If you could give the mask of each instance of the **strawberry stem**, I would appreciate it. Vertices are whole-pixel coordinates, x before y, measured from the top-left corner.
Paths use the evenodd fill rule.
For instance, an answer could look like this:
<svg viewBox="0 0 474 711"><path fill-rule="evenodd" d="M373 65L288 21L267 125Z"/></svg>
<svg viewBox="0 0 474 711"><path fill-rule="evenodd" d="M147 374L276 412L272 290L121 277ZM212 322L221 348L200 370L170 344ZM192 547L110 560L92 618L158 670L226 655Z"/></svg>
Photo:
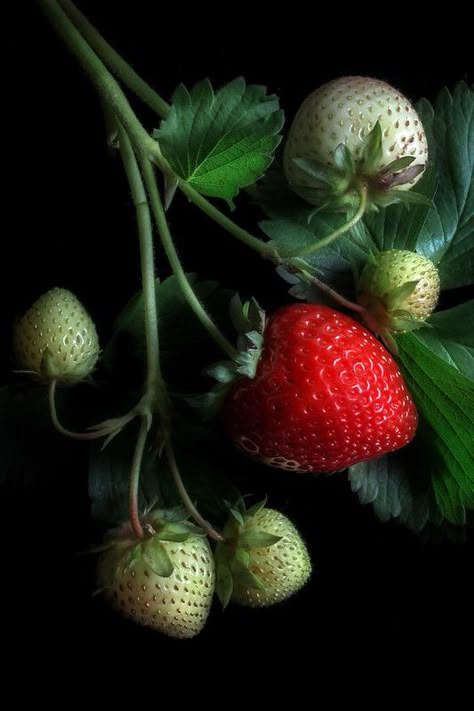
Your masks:
<svg viewBox="0 0 474 711"><path fill-rule="evenodd" d="M231 359L236 355L237 351L234 347L221 332L205 310L194 291L185 273L171 237L163 206L152 165L148 160L144 159L141 163L142 172L147 189L158 232L166 255L184 297L195 314L209 334L217 344Z"/></svg>
<svg viewBox="0 0 474 711"><path fill-rule="evenodd" d="M145 416L141 416L141 421L133 456L129 480L129 516L131 525L135 533L138 538L143 538L144 534L143 528L141 524L138 508L138 496L140 476L141 469L144 451L150 423Z"/></svg>
<svg viewBox="0 0 474 711"><path fill-rule="evenodd" d="M365 213L367 206L368 189L366 184L364 182L359 188L358 192L359 196L359 205L357 210L351 219L325 237L319 240L300 251L293 253L287 253L283 256L286 258L291 257L300 257L307 256L322 248L327 246L340 236L354 227L358 223Z"/></svg>
<svg viewBox="0 0 474 711"><path fill-rule="evenodd" d="M94 431L82 433L69 430L62 425L57 414L56 401L56 391L58 381L55 379L49 383L48 393L48 397L51 420L56 430L63 435L76 440L89 441L113 435L116 432L120 431L125 424L130 421L125 418L119 418L115 421L111 421L102 423L94 427ZM112 422L115 422L114 426L112 426Z"/></svg>
<svg viewBox="0 0 474 711"><path fill-rule="evenodd" d="M202 516L196 508L191 500L182 480L177 463L173 447L169 439L165 444L165 451L169 466L175 482L175 484L184 506L190 515L203 530L205 530L209 537L221 543L225 542L224 537L215 530Z"/></svg>
<svg viewBox="0 0 474 711"><path fill-rule="evenodd" d="M127 86L150 108L162 117L166 117L170 108L166 101L146 82L137 74L134 70L106 40L75 5L71 0L59 0L59 4L80 33L97 54L122 82Z"/></svg>
<svg viewBox="0 0 474 711"><path fill-rule="evenodd" d="M366 309L362 306L347 299L340 294L325 283L302 267L297 267L297 269L302 278L306 281L315 285L320 290L342 306L348 309L362 314L366 312Z"/></svg>
<svg viewBox="0 0 474 711"><path fill-rule="evenodd" d="M108 43L70 0L58 0L67 18L64 14L61 22L58 13L62 14L60 8L51 8L51 0L38 0L43 9L56 27L66 43L73 52L103 95L109 93L115 110L130 136L136 150L152 156L154 162L162 171L167 168L159 150L158 143L148 135L141 125L116 81L112 77L100 59L148 106L163 118L168 114L169 106L156 91L152 89ZM191 202L228 232L240 241L264 256L272 258L278 255L274 247L258 238L235 223L185 181L179 178L178 186ZM76 34L80 32L80 43L77 37L70 38L72 24L66 29L67 38L64 33L66 19L73 23ZM84 45L88 51L84 55Z"/></svg>

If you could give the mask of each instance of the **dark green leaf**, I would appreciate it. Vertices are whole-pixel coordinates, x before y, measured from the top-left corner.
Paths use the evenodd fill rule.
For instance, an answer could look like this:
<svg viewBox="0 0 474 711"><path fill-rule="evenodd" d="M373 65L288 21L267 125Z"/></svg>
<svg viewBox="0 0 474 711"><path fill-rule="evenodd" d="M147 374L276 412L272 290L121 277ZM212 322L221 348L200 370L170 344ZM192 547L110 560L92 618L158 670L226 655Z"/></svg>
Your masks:
<svg viewBox="0 0 474 711"><path fill-rule="evenodd" d="M251 85L247 86L243 78L237 78L215 93L208 79L195 85L190 92L181 84L174 93L170 112L154 135L159 141L162 152L176 174L188 182L202 194L225 199L231 206L240 189L255 182L266 170L272 161L274 152L281 139L279 134L283 125L283 116L276 97L267 95L265 87Z"/></svg>
<svg viewBox="0 0 474 711"><path fill-rule="evenodd" d="M421 231L425 224L429 210L432 209L430 201L435 191L436 185L436 172L432 169L426 171L423 177L416 186L417 194L422 195L423 204L415 204L408 209L405 204L394 204L375 212L370 212L364 216L364 224L374 243L379 251L394 249L414 251ZM397 198L411 200L405 196L412 194L413 190L403 191L399 190L393 191ZM415 196L414 201L419 201Z"/></svg>
<svg viewBox="0 0 474 711"><path fill-rule="evenodd" d="M474 182L473 178L474 156L474 89L461 81L452 94L446 88L439 94L433 108L425 99L419 102L417 108L427 133L431 161L437 166L439 182L434 200L436 208L428 213L417 242L417 250L439 265L442 288L452 288L472 283L474 272Z"/></svg>
<svg viewBox="0 0 474 711"><path fill-rule="evenodd" d="M362 504L372 504L376 515L381 521L385 522L391 519L396 519L413 530L420 531L430 522L438 525L442 519L433 494L432 485L425 463L424 453L417 440L406 448L377 459L359 463L349 468L349 478L352 490L357 493Z"/></svg>
<svg viewBox="0 0 474 711"><path fill-rule="evenodd" d="M419 330L416 336L423 341L430 350L474 382L474 299L454 308L436 313L431 316L429 323L432 328Z"/></svg>
<svg viewBox="0 0 474 711"><path fill-rule="evenodd" d="M376 253L377 249L375 242L365 228L363 223L359 222L354 228L334 241L331 245L322 248L304 258L309 270L329 284L343 291L352 291L354 285L353 280L354 270L363 268L369 259L371 254ZM345 221L341 216L328 213L318 213L312 216L309 223L303 212L298 219L291 218L267 220L260 223L261 229L275 244L282 253L289 252L293 253L297 250L305 249L330 233Z"/></svg>
<svg viewBox="0 0 474 711"><path fill-rule="evenodd" d="M429 467L433 488L438 506L442 514L453 524L463 524L465 520L465 510L474 508L474 439L473 435L474 423L474 383L429 349L422 339L415 333L408 333L398 337L399 356L405 378L430 435L426 440L427 467Z"/></svg>
<svg viewBox="0 0 474 711"><path fill-rule="evenodd" d="M164 374L169 384L185 387L188 382L192 383L207 364L216 360L221 354L183 296L176 279L172 276L162 282L156 281L156 298L159 321L161 358ZM145 340L143 303L142 292L133 297L120 314L116 321L113 336L105 348L102 357L102 364L120 379L126 382L130 379L130 373L138 373L138 386L142 381L142 373L140 369L145 369ZM195 274L187 274L188 278L196 293L206 309L228 335L232 336L228 315L229 301L231 297L231 292L216 288L218 283L211 281L197 282Z"/></svg>

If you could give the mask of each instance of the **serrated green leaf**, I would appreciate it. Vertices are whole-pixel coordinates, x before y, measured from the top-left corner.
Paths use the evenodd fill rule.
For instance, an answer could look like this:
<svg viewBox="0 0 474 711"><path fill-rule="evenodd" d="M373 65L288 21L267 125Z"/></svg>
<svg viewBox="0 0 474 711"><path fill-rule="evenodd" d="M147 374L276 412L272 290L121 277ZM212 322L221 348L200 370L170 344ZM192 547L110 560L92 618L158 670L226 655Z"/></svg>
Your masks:
<svg viewBox="0 0 474 711"><path fill-rule="evenodd" d="M474 274L474 182L473 178L474 160L474 89L461 81L451 94L446 88L440 92L433 107L425 100L420 101L417 108L427 135L431 161L437 165L439 182L434 200L436 209L428 213L417 242L417 251L428 257L439 266L442 288L446 289L471 284Z"/></svg>
<svg viewBox="0 0 474 711"><path fill-rule="evenodd" d="M403 373L417 406L418 410L430 431L429 441L426 445L426 454L436 501L441 512L452 524L463 524L465 520L465 510L474 508L474 383L440 357L433 353L416 333L408 333L397 337L400 359Z"/></svg>
<svg viewBox="0 0 474 711"><path fill-rule="evenodd" d="M271 546L281 540L281 536L274 535L254 527L250 527L243 531L239 538L239 544L247 546L251 548L263 548Z"/></svg>
<svg viewBox="0 0 474 711"><path fill-rule="evenodd" d="M225 199L232 207L234 198L242 187L250 185L262 176L273 160L273 154L281 140L280 133L284 120L276 97L267 95L265 87L246 84L243 78L237 78L215 93L208 79L197 83L190 92L181 84L173 95L170 112L153 136L159 141L162 153L174 171L202 194Z"/></svg>
<svg viewBox="0 0 474 711"><path fill-rule="evenodd" d="M144 560L150 567L155 574L161 577L169 577L173 574L174 566L165 548L156 536L141 544L141 553Z"/></svg>
<svg viewBox="0 0 474 711"><path fill-rule="evenodd" d="M393 193L398 202L405 200L412 200L414 204L408 210L405 204L392 204L376 212L372 211L366 214L363 219L365 227L377 249L381 251L396 249L414 251L421 231L424 227L428 213L432 208L431 200L435 192L437 181L436 172L433 168L427 170L416 187L417 191L415 198L412 190L403 191L396 189L388 192L385 196L390 199ZM422 196L420 204L419 194Z"/></svg>
<svg viewBox="0 0 474 711"><path fill-rule="evenodd" d="M352 490L356 492L362 504L372 504L376 516L383 522L395 519L414 531L422 531L429 522L439 525L442 519L434 498L430 476L425 465L425 456L417 440L403 449L376 459L359 463L350 467L348 473Z"/></svg>
<svg viewBox="0 0 474 711"><path fill-rule="evenodd" d="M474 382L474 299L454 308L433 314L430 319L430 329L421 329L417 335L430 350Z"/></svg>

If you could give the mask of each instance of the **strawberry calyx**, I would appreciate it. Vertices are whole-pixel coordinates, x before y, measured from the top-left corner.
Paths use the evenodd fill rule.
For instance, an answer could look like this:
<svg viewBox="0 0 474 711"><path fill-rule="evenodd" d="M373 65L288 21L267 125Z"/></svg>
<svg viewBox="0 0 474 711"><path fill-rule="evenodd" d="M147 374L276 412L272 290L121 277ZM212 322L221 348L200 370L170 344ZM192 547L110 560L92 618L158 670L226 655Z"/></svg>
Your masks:
<svg viewBox="0 0 474 711"><path fill-rule="evenodd" d="M120 566L111 572L112 579L105 581L105 588L108 582L112 586L114 577L121 572L129 571L143 560L157 576L164 577L171 577L174 567L163 542L184 542L191 536L205 536L205 532L199 527L187 520L189 516L184 507L176 507L165 510L161 509L152 510L143 518L142 525L144 534L142 538L137 537L128 521L108 532L103 545L96 550L103 552L115 548L122 552Z"/></svg>
<svg viewBox="0 0 474 711"><path fill-rule="evenodd" d="M292 158L293 162L305 176L306 185L289 184L293 191L312 204L326 207L336 211L347 212L357 208L360 200L360 192L364 186L367 190L367 209L375 210L395 203L432 205L430 201L423 195L412 190L399 190L400 186L410 183L425 170L425 164L412 165L415 160L415 156L404 156L396 159L381 168L383 157L381 128L378 120L374 127L364 138L356 157L347 146L341 143L332 154L333 165L311 159L299 157Z"/></svg>
<svg viewBox="0 0 474 711"><path fill-rule="evenodd" d="M282 538L255 526L254 521L255 516L265 508L267 498L247 509L242 498L234 505L228 505L230 516L224 528L225 543L218 543L215 552L216 574L216 593L224 609L229 604L235 585L243 585L249 588L264 591L266 588L261 578L250 569L251 551L257 548L267 548L279 542Z"/></svg>
<svg viewBox="0 0 474 711"><path fill-rule="evenodd" d="M191 396L186 398L189 405L197 410L201 418L206 420L214 417L220 409L233 382L242 377L253 378L256 373L257 367L263 348L263 337L266 321L266 314L254 298L243 302L236 293L230 301L229 314L233 325L237 333L237 351L234 358L217 362L205 369L204 374L217 382L207 393Z"/></svg>

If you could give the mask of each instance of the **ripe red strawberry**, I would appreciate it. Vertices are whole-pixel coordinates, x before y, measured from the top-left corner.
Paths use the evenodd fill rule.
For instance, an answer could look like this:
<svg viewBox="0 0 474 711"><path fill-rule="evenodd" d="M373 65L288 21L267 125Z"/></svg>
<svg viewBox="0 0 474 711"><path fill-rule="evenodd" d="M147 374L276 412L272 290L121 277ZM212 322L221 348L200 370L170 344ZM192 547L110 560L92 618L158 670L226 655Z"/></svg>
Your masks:
<svg viewBox="0 0 474 711"><path fill-rule="evenodd" d="M224 416L227 429L233 441L250 456L278 468L301 471L334 472L358 462L377 457L406 445L414 436L417 425L417 411L394 359L372 334L352 319L329 307L309 304L293 304L280 309L270 317L265 331L263 352L258 363L255 379L240 379L232 386L224 406Z"/></svg>

